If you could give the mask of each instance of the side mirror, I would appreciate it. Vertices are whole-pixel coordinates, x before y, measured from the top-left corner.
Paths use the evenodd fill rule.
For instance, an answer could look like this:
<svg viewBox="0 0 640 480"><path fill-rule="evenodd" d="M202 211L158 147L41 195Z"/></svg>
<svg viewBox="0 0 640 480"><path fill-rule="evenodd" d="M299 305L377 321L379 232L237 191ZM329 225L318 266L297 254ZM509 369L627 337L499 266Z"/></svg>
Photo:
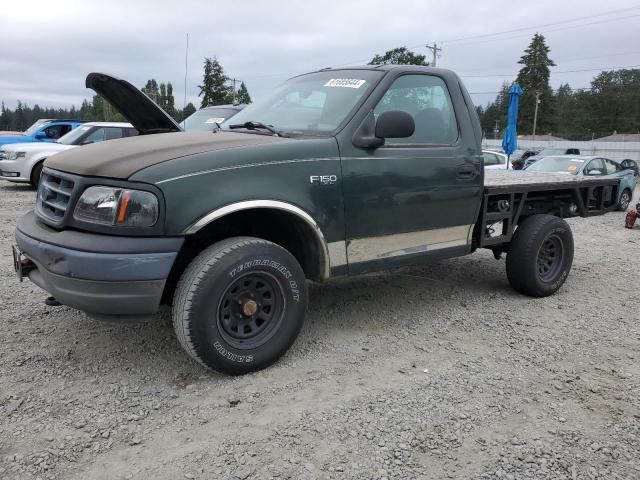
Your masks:
<svg viewBox="0 0 640 480"><path fill-rule="evenodd" d="M408 113L401 111L385 111L377 119L375 127L375 137L383 139L390 138L404 138L412 136L415 130L415 123L413 117Z"/></svg>
<svg viewBox="0 0 640 480"><path fill-rule="evenodd" d="M46 132L43 130L35 133L34 137L37 139L44 139L48 137Z"/></svg>

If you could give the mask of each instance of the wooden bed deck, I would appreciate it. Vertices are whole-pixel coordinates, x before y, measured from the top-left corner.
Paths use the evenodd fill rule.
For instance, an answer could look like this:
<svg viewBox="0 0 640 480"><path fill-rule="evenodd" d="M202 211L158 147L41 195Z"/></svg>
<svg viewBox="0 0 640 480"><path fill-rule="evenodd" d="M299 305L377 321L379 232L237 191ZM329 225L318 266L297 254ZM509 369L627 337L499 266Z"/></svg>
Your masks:
<svg viewBox="0 0 640 480"><path fill-rule="evenodd" d="M505 193L520 192L543 191L609 185L618 185L619 179L610 176L600 177L590 177L537 172L486 170L484 180L484 188L486 193Z"/></svg>

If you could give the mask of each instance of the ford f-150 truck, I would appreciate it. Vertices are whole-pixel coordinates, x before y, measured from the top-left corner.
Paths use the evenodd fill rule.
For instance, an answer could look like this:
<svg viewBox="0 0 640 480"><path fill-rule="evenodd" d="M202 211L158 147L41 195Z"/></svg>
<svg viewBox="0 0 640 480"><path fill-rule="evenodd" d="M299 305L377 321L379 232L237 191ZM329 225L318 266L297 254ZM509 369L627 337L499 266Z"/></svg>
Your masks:
<svg viewBox="0 0 640 480"><path fill-rule="evenodd" d="M369 66L344 69L326 69L291 78L263 100L247 106L215 133L187 133L131 84L104 74L89 74L86 84L116 106L141 135L60 153L45 162L34 211L19 220L16 230L15 267L20 278L27 277L62 303L97 317L128 317L155 314L162 303L171 305L176 336L188 354L207 367L233 375L265 368L284 354L301 330L307 304L307 280L322 282L332 278L470 254L480 247L492 250L497 259L506 253L506 272L511 285L522 294L542 298L560 289L571 269L574 247L571 229L563 217L598 215L616 208L619 179L483 171L480 125L471 99L457 74L444 69L410 66Z"/></svg>

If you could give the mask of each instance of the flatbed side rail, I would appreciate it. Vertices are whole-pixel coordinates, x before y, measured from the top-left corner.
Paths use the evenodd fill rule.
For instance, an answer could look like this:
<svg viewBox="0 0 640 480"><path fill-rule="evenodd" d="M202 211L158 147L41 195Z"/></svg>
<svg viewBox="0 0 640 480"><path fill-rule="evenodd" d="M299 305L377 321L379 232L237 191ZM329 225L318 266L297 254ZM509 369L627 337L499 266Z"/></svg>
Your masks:
<svg viewBox="0 0 640 480"><path fill-rule="evenodd" d="M619 186L618 182L597 185L567 186L553 190L545 189L526 190L522 188L515 188L509 193L503 188L495 190L485 189L479 222L474 233L474 248L490 248L495 252L503 251L510 241L518 224L526 217L536 214L548 214L557 216L561 218L597 216L615 210L617 206Z"/></svg>

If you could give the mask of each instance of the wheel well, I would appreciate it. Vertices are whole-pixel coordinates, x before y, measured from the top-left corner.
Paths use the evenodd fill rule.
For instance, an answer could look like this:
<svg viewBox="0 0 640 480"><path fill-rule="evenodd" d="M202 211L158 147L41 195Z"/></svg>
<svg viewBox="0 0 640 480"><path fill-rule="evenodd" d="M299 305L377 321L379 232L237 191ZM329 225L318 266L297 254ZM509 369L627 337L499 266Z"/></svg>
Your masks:
<svg viewBox="0 0 640 480"><path fill-rule="evenodd" d="M29 177L31 182L34 182L34 172L39 165L43 165L43 164L46 159L47 158L42 158L34 163L31 169Z"/></svg>
<svg viewBox="0 0 640 480"><path fill-rule="evenodd" d="M238 236L250 236L270 241L279 245L289 251L300 264L305 274L306 278L318 281L324 279L325 265L324 247L313 228L304 220L294 214L283 210L264 208L256 208L231 213L208 224L193 234L186 236L185 242L178 255L168 278L163 297L163 302L170 303L176 285L183 272L191 261L202 251L214 243L227 238Z"/></svg>

